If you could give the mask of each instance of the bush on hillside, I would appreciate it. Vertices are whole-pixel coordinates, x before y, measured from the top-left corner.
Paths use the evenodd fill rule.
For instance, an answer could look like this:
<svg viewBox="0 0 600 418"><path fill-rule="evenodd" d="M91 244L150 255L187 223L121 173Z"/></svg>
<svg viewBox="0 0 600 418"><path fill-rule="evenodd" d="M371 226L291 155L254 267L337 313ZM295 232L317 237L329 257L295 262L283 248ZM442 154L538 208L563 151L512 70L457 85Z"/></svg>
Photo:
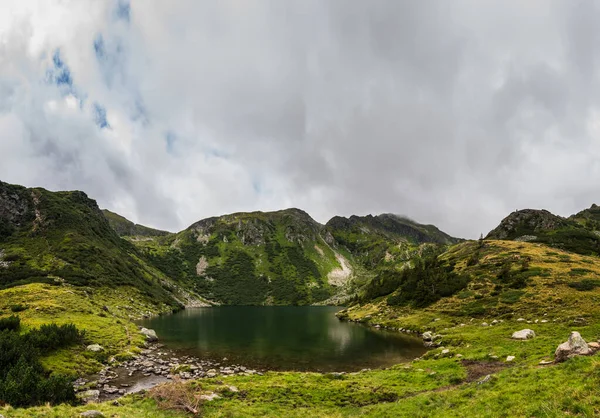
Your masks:
<svg viewBox="0 0 600 418"><path fill-rule="evenodd" d="M406 305L410 304L416 307L425 307L441 299L441 298L450 296L466 287L470 279L467 275L459 275L454 270L454 266L442 263L436 256L418 260L416 264L415 268L402 271L399 288L387 300L388 304L393 305Z"/></svg>
<svg viewBox="0 0 600 418"><path fill-rule="evenodd" d="M44 325L38 329L25 334L19 334L20 324L19 318L14 316L0 320L0 403L6 403L16 407L20 407L50 403L74 403L76 399L71 379L65 376L49 376L42 366L39 360L40 356L54 350L82 342L84 335L72 324L60 326L54 324Z"/></svg>
<svg viewBox="0 0 600 418"><path fill-rule="evenodd" d="M469 277L465 275L459 275L454 270L454 266L439 260L438 255L438 251L431 251L422 257L415 259L413 268L406 268L402 270L393 269L384 269L366 285L360 298L364 302L383 296L390 295L387 299L389 305L406 305L410 304L416 307L422 307L430 305L443 297L450 296L466 287L469 281Z"/></svg>

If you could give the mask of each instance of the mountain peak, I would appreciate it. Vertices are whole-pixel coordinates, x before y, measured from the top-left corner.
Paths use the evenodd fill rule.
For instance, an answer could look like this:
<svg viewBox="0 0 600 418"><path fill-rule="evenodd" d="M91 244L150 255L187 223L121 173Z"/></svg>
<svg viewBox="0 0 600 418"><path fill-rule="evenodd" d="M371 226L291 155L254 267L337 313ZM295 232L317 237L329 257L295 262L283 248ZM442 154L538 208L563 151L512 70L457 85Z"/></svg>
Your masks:
<svg viewBox="0 0 600 418"><path fill-rule="evenodd" d="M561 228L570 226L571 222L544 209L523 209L513 212L502 220L499 225L486 236L486 239L513 240L525 236L536 236L542 233Z"/></svg>

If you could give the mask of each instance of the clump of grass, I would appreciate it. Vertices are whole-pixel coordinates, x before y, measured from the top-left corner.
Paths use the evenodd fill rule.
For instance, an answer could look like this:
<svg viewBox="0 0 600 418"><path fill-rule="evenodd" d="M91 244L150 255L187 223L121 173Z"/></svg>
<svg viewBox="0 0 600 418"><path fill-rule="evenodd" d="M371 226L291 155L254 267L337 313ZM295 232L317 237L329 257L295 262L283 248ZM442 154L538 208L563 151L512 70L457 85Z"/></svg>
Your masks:
<svg viewBox="0 0 600 418"><path fill-rule="evenodd" d="M589 269L585 268L572 268L569 273L569 275L574 276L579 276L586 275L589 273L593 273L593 271Z"/></svg>
<svg viewBox="0 0 600 418"><path fill-rule="evenodd" d="M525 293L524 291L520 290L510 290L505 292L500 295L499 300L501 302L509 304L513 304L519 301L519 300Z"/></svg>
<svg viewBox="0 0 600 418"><path fill-rule="evenodd" d="M15 313L22 312L29 308L25 305L21 304L14 304L10 306L10 310Z"/></svg>
<svg viewBox="0 0 600 418"><path fill-rule="evenodd" d="M159 385L150 390L148 395L151 399L155 400L159 408L170 410L180 410L198 415L203 402L202 395L198 386L190 382L184 382L176 378L173 382Z"/></svg>
<svg viewBox="0 0 600 418"><path fill-rule="evenodd" d="M568 286L574 289L581 291L591 291L595 289L600 286L600 280L592 279L586 279L576 282L572 282L568 284Z"/></svg>

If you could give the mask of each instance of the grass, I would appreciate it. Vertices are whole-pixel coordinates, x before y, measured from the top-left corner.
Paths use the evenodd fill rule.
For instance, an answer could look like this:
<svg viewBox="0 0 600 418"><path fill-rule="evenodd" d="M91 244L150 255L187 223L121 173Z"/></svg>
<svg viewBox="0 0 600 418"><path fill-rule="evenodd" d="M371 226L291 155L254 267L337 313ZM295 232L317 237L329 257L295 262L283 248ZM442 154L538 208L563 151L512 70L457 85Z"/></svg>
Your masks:
<svg viewBox="0 0 600 418"><path fill-rule="evenodd" d="M550 357L557 345L565 340L572 329L578 329L589 342L600 336L600 326L595 324L575 328L565 323L526 324L539 335L530 341L516 341L509 338L512 332L525 326L521 323L511 320L487 328L475 323L447 328L453 318L442 317L428 324L442 333L444 346L450 349L450 357L435 356L441 352L441 348L431 351L422 359L387 369L345 374L340 377L314 373L267 373L263 376L234 376L195 382L198 393L212 392L221 394L222 398L205 404L201 409L204 417L308 417L321 417L462 416L485 417L510 416L593 416L600 412L600 396L596 390L600 372L600 360L597 356L573 359L558 365L539 367L539 361ZM110 402L73 408L66 406L0 410L7 417L75 417L87 409L96 409L115 417L182 417L191 415L179 411L157 410L154 401L138 395L120 399L121 406L115 406ZM503 363L489 383L477 384L481 376L473 380L467 379L471 367L463 360L473 360L476 364ZM509 355L517 356L514 362L505 363L504 358ZM235 386L239 392L227 391L226 386ZM495 361L491 356L499 356Z"/></svg>
<svg viewBox="0 0 600 418"><path fill-rule="evenodd" d="M271 372L261 376L233 376L202 380L192 383L198 393L219 393L221 398L204 404L201 408L203 417L455 417L533 416L537 417L596 416L600 413L600 393L596 390L600 377L600 355L572 359L559 365L540 366L539 361L552 359L555 348L567 339L571 331L579 331L587 342L600 338L600 289L579 290L569 285L600 274L600 264L596 258L553 250L551 255L541 244L489 241L481 248L476 264L466 265L476 243L464 243L453 247L443 256L455 263L457 270L471 277L468 288L451 297L445 298L424 309L387 306L384 298L343 310L342 317L369 324L440 334L441 347L433 349L417 360L385 369L339 375L310 373ZM32 297L0 297L3 315L11 313L10 306L21 303L28 308L20 313L34 327L39 315L44 320L58 319L64 314L63 297L76 317L75 324L87 322L92 334L116 350L135 349L135 340L122 346L108 334L123 335L116 325L124 327L128 320L114 295L99 293L90 298L77 294L68 295L74 288L30 284L39 288L26 290ZM77 417L83 410L96 409L112 417L182 417L190 415L182 411L158 409L154 400L141 395L123 397L117 406L110 402L73 408L65 406L13 409L6 407L0 411L6 417ZM508 263L511 274L526 276L525 287L518 289L507 288L497 276ZM102 311L101 303L112 303L108 310L121 316L110 319L112 332L103 333L93 321ZM510 339L513 332L525 328L533 329L537 337L525 342ZM493 376L487 383L477 384L488 370ZM228 391L226 386L236 386L237 392ZM569 262L553 262L569 256ZM506 362L507 356L515 356L514 361Z"/></svg>
<svg viewBox="0 0 600 418"><path fill-rule="evenodd" d="M155 306L145 301L136 289L127 288L113 289L83 288L66 285L57 286L35 283L0 291L0 318L12 315L11 307L17 304L27 305L27 309L18 313L24 329L38 328L42 324L55 323L59 325L73 323L81 330L86 332L86 344L101 344L106 350L101 354L87 352L83 346L70 349L64 349L42 359L42 364L49 370L63 374L78 375L98 371L102 366L101 362L112 356L121 356L138 351L144 340L133 321L145 314L158 312Z"/></svg>

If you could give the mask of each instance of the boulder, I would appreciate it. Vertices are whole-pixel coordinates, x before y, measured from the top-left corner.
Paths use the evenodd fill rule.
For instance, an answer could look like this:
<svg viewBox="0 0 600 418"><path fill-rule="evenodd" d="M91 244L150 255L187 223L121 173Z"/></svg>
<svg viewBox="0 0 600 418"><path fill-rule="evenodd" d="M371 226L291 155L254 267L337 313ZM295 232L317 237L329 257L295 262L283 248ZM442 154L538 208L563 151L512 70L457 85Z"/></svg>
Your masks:
<svg viewBox="0 0 600 418"><path fill-rule="evenodd" d="M105 417L105 416L102 412L95 410L88 410L90 411L86 411L80 414L81 417L96 418L101 417Z"/></svg>
<svg viewBox="0 0 600 418"><path fill-rule="evenodd" d="M515 358L515 356L507 356L506 358L506 362L512 362Z"/></svg>
<svg viewBox="0 0 600 418"><path fill-rule="evenodd" d="M100 392L99 390L88 390L79 394L78 395L78 396L84 404L85 403L96 402L99 400Z"/></svg>
<svg viewBox="0 0 600 418"><path fill-rule="evenodd" d="M522 329L524 330L517 331L512 334L511 338L513 339L522 340L526 340L530 339L535 338L535 333L533 330L529 329Z"/></svg>
<svg viewBox="0 0 600 418"><path fill-rule="evenodd" d="M598 351L596 350L600 349L600 343L596 342L590 342L589 344L588 342L588 347L594 351Z"/></svg>
<svg viewBox="0 0 600 418"><path fill-rule="evenodd" d="M93 345L88 345L86 348L87 351L96 352L100 352L104 350L104 349L101 345L97 344L91 344Z"/></svg>
<svg viewBox="0 0 600 418"><path fill-rule="evenodd" d="M141 328L140 332L144 335L146 336L146 340L149 342L154 342L158 341L158 337L155 331L151 329L143 328Z"/></svg>
<svg viewBox="0 0 600 418"><path fill-rule="evenodd" d="M425 341L431 341L433 338L433 334L429 331L427 331L423 333L422 338Z"/></svg>
<svg viewBox="0 0 600 418"><path fill-rule="evenodd" d="M589 348L588 344L585 341L581 336L579 332L573 331L570 335L568 341L563 343L558 346L555 352L555 362L561 362L576 356L593 354L593 350Z"/></svg>

